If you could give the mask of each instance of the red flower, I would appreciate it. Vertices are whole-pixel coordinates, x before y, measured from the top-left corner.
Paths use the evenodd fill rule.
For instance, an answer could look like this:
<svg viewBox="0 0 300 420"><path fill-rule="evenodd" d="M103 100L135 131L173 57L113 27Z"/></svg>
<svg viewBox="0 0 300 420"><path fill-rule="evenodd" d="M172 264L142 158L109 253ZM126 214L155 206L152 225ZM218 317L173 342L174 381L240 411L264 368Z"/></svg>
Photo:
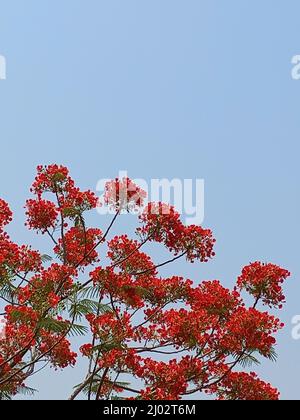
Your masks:
<svg viewBox="0 0 300 420"><path fill-rule="evenodd" d="M137 210L142 207L145 199L147 195L145 191L140 188L131 180L128 178L118 179L117 177L116 179L107 183L105 187L104 200L105 204L109 205L113 209L120 211L122 210L133 211Z"/></svg>
<svg viewBox="0 0 300 420"><path fill-rule="evenodd" d="M202 309L206 311L210 315L217 315L221 318L227 318L232 315L235 311L239 310L241 305L241 301L240 297L238 293L225 288L221 285L219 281L215 280L216 281L205 281L200 285L196 288L193 288L190 293L189 302L193 310L198 310Z"/></svg>
<svg viewBox="0 0 300 420"><path fill-rule="evenodd" d="M243 269L242 274L238 279L237 284L240 290L244 289L257 299L261 299L267 305L281 308L282 304L285 300L285 297L282 292L282 285L290 274L287 270L273 264L264 264L259 262L255 262L247 266Z"/></svg>
<svg viewBox="0 0 300 420"><path fill-rule="evenodd" d="M137 241L129 239L127 235L123 235L121 236L115 236L112 240L108 242L108 246L109 250L107 255L114 265L126 272L131 273L146 271L154 276L156 273L155 266L151 259L147 254L140 251L139 249L141 244Z"/></svg>
<svg viewBox="0 0 300 420"><path fill-rule="evenodd" d="M12 213L8 205L4 200L0 199L0 232L5 225L9 224L12 220Z"/></svg>
<svg viewBox="0 0 300 420"><path fill-rule="evenodd" d="M39 199L42 193L47 192L59 193L68 186L73 184L72 180L69 177L69 172L67 168L63 166L56 165L42 166L42 165L37 167L37 175L31 189L31 191L38 195Z"/></svg>
<svg viewBox="0 0 300 420"><path fill-rule="evenodd" d="M50 201L40 199L36 200L31 199L27 201L26 205L27 211L26 210L27 220L27 224L30 229L40 230L44 234L48 229L56 227L58 213L57 209L54 203Z"/></svg>
<svg viewBox="0 0 300 420"><path fill-rule="evenodd" d="M121 315L117 313L111 312L107 312L107 313L97 316L91 314L86 316L86 318L90 324L93 333L99 338L103 341L112 340L116 343L121 343L129 341L133 334L133 330L130 321L130 317L129 313L125 312Z"/></svg>
<svg viewBox="0 0 300 420"><path fill-rule="evenodd" d="M197 383L201 379L206 378L206 375L203 364L200 360L194 359L191 357L185 357L178 361L174 359L168 362L158 362L148 358L143 360L141 367L137 370L136 374L141 377L146 381L147 387L141 394L142 399L147 400L176 400L180 399L180 395L185 393L188 387L188 383L193 377L193 382Z"/></svg>
<svg viewBox="0 0 300 420"><path fill-rule="evenodd" d="M0 273L3 278L7 277L9 278L12 269L16 273L20 274L22 272L27 273L40 271L42 263L40 254L36 251L32 250L29 246L19 246L11 241L8 235L4 233L0 233Z"/></svg>
<svg viewBox="0 0 300 420"><path fill-rule="evenodd" d="M98 201L97 197L93 192L89 191L81 192L79 188L71 186L66 190L66 194L60 200L60 204L61 210L64 216L71 218L77 218L81 214L86 211L92 210L97 207Z"/></svg>
<svg viewBox="0 0 300 420"><path fill-rule="evenodd" d="M54 245L54 256L43 255L27 246L14 243L3 229L11 220L12 214L5 202L0 199L0 299L10 304L0 310L5 314L4 334L0 332L0 396L11 397L21 390L25 382L47 362L56 369L75 365L77 356L71 347L79 344L81 354L89 359L87 375L74 391L73 399L82 391L97 399L118 398L122 392L133 393L136 399L157 400L178 400L192 395L198 398L203 391L220 399L278 400L279 392L253 374L240 371L241 366L260 356L274 360L275 335L284 325L268 312L258 311L258 303L280 308L284 300L282 285L290 272L272 264L253 263L244 268L233 291L226 288L217 280L194 283L190 280L176 275L162 277L159 269L184 256L188 262L206 262L214 256L214 239L211 230L198 226L184 226L178 212L170 205L151 202L140 216L141 226L137 229L138 241L124 234L108 239L116 225L110 224L104 236L99 228L89 227L86 212L96 207L97 200L93 191L80 191L64 166L51 165L38 167L38 173L32 188L35 198L27 201L27 226L47 234ZM124 210L140 210L147 194L127 178L108 182L104 201L118 213ZM170 251L176 256L161 256L158 264L151 258L149 249L154 241L166 248L161 254ZM255 298L254 306L248 308L239 292L244 289ZM100 252L103 247L103 266L99 266ZM75 334L80 336L71 342L67 338ZM126 384L135 377L135 385ZM54 201L44 200L44 194L48 197Z"/></svg>
<svg viewBox="0 0 300 420"><path fill-rule="evenodd" d="M270 355L272 348L276 342L273 334L277 333L283 326L278 319L265 312L260 312L254 308L248 309L243 307L238 310L228 321L225 325L223 331L223 335L217 345L220 346L228 351L239 353L256 351L266 357Z"/></svg>
<svg viewBox="0 0 300 420"><path fill-rule="evenodd" d="M150 203L140 217L143 226L137 229L138 234L143 238L147 238L151 241L162 243L172 252L176 255L181 254L186 255L187 260L191 262L198 260L202 262L206 262L215 255L213 249L215 242L212 233L209 229L204 229L198 226L191 226L187 227L181 222L179 213L171 206L161 203Z"/></svg>
<svg viewBox="0 0 300 420"><path fill-rule="evenodd" d="M258 379L254 373L249 374L241 372L231 372L221 381L220 385L216 386L218 395L220 400L224 399L229 400L278 400L280 395L277 389L273 388L269 383L266 383Z"/></svg>
<svg viewBox="0 0 300 420"><path fill-rule="evenodd" d="M51 307L55 307L59 303L60 299L55 291L59 290L60 293L65 293L71 290L74 283L74 279L77 275L77 271L72 267L61 265L54 263L46 270L42 270L41 273L37 274L31 278L30 283L23 287L19 287L17 294L20 303L23 304L29 301L33 307L40 307L44 305L46 300Z"/></svg>
<svg viewBox="0 0 300 420"><path fill-rule="evenodd" d="M50 292L48 296L48 302L49 306L53 308L57 306L60 301L60 297L53 292Z"/></svg>
<svg viewBox="0 0 300 420"><path fill-rule="evenodd" d="M98 261L98 254L96 250L96 246L101 242L101 237L102 233L100 229L88 229L86 230L81 227L73 227L65 234L64 238L60 238L57 245L55 246L54 251L66 263L71 266L86 266L94 262Z"/></svg>
<svg viewBox="0 0 300 420"><path fill-rule="evenodd" d="M70 346L70 342L61 335L52 333L44 330L41 333L41 342L39 346L39 349L42 354L45 354L45 358L49 360L53 367L62 369L68 366L74 366L76 362L77 354L71 351Z"/></svg>
<svg viewBox="0 0 300 420"><path fill-rule="evenodd" d="M93 347L92 344L85 344L80 347L80 351L84 357L85 356L90 357L92 352Z"/></svg>

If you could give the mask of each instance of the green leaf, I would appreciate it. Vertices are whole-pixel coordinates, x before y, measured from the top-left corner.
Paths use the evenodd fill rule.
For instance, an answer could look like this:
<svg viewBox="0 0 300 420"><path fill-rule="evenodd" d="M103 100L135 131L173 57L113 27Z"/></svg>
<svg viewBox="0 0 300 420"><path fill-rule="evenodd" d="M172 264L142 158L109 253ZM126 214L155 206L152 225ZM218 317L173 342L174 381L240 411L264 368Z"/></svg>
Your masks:
<svg viewBox="0 0 300 420"><path fill-rule="evenodd" d="M35 392L37 392L37 390L33 388L28 387L24 385L20 385L16 390L16 392L22 395L30 396L34 395ZM11 393L7 391L1 391L0 394L0 400L12 400L12 399L15 395L15 393Z"/></svg>
<svg viewBox="0 0 300 420"><path fill-rule="evenodd" d="M252 366L253 364L258 365L260 364L259 360L254 357L253 354L245 354L241 359L239 363L243 368L246 368Z"/></svg>
<svg viewBox="0 0 300 420"><path fill-rule="evenodd" d="M270 350L270 352L268 356L267 354L267 358L273 362L276 362L278 357L278 356L274 348L272 347Z"/></svg>
<svg viewBox="0 0 300 420"><path fill-rule="evenodd" d="M19 393L23 395L31 396L35 394L37 392L39 392L35 389L27 386L20 386L17 391Z"/></svg>
<svg viewBox="0 0 300 420"><path fill-rule="evenodd" d="M102 314L112 310L111 309L108 305L102 304L93 300L88 299L84 299L80 301L71 305L69 312L71 317L75 319L76 320L88 314Z"/></svg>
<svg viewBox="0 0 300 420"><path fill-rule="evenodd" d="M12 301L14 297L14 294L16 289L12 284L8 283L6 284L4 284L0 289L0 296L10 301Z"/></svg>
<svg viewBox="0 0 300 420"><path fill-rule="evenodd" d="M99 295L99 288L96 286L87 286L80 291L79 296L83 298L89 298L93 299Z"/></svg>
<svg viewBox="0 0 300 420"><path fill-rule="evenodd" d="M83 336L87 334L88 332L88 328L85 326L77 324L73 324L70 329L69 334L69 335L74 336Z"/></svg>
<svg viewBox="0 0 300 420"><path fill-rule="evenodd" d="M46 254L43 254L41 257L42 262L45 263L50 262L52 261L52 257Z"/></svg>
<svg viewBox="0 0 300 420"><path fill-rule="evenodd" d="M88 328L85 326L80 325L76 324L71 324L65 321L61 321L50 318L44 318L44 319L40 321L39 326L44 329L51 332L58 334L64 334L68 331L67 335L76 336L80 336L84 335L88 332Z"/></svg>

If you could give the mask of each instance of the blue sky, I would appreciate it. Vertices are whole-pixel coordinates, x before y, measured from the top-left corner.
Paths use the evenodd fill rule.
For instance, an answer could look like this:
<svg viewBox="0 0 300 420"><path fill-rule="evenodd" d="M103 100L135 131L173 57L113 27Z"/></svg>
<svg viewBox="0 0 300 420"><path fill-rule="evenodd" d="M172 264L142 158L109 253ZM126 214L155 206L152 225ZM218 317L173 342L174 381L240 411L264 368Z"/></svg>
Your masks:
<svg viewBox="0 0 300 420"><path fill-rule="evenodd" d="M213 229L218 241L216 259L209 264L191 267L181 263L176 265L177 273L191 277L196 280L219 278L228 288L232 286L243 265L258 259L279 263L294 273L286 288L287 304L281 315L287 327L279 337L277 365L265 361L259 369L261 376L280 388L283 398L300 398L300 341L291 340L291 317L300 313L299 212L299 128L300 82L291 78L291 58L300 53L299 0L263 0L187 0L109 0L26 0L0 0L0 53L7 59L7 80L0 82L1 196L9 201L17 214L11 231L17 241L29 241L43 247L45 242L26 232L23 226L24 218L21 212L37 164L57 162L68 166L82 187L95 188L98 179L115 176L120 169L127 169L131 178L204 178L206 183L205 225ZM72 383L79 379L73 370L62 374L58 384L53 373L44 374L34 382L41 390L39 398L67 396ZM101 227L103 220L94 218Z"/></svg>

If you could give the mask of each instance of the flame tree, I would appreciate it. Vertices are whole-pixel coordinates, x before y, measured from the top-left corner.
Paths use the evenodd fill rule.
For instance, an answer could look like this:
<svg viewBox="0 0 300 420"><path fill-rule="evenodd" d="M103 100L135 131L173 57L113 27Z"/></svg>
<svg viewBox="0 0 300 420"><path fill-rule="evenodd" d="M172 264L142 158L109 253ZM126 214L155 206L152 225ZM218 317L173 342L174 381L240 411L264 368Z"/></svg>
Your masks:
<svg viewBox="0 0 300 420"><path fill-rule="evenodd" d="M27 246L14 243L4 229L12 220L12 213L7 203L0 199L0 305L5 322L0 335L0 398L6 399L31 390L27 385L28 379L50 364L54 369L76 368L77 355L69 337L75 334L81 336L82 346L76 352L86 359L87 371L81 383L70 390L70 400L83 397L90 400L125 398L151 400L175 400L208 394L217 399L244 400L273 400L279 398L279 392L269 384L262 381L248 367L263 358L276 359L274 334L284 326L275 316L258 307L281 308L285 300L281 285L289 275L288 271L273 264L255 262L244 268L232 291L224 287L216 280L196 284L177 275L166 278L159 275L159 268L183 258L189 263L204 263L214 256L214 239L211 230L198 226L185 226L174 208L162 203L151 203L144 207L146 193L129 179L116 179L107 183L103 202L115 212L107 229L86 226L85 213L97 208L98 200L92 191L81 191L75 184L65 166L51 165L37 167L37 175L31 189L33 197L26 202L27 227L49 237L53 247L53 255L49 257ZM111 230L123 212L141 209L135 239L130 238L126 233L111 238ZM158 243L170 252L169 260L155 263L145 251L145 244ZM253 302L249 308L241 296L243 291L251 295ZM107 253L100 262L100 249Z"/></svg>

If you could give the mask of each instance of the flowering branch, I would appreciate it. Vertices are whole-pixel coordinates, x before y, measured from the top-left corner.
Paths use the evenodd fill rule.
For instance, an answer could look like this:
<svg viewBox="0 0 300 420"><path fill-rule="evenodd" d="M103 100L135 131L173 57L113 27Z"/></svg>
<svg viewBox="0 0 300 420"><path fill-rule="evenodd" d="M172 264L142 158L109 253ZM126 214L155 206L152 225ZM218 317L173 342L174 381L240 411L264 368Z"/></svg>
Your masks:
<svg viewBox="0 0 300 420"><path fill-rule="evenodd" d="M164 203L150 203L144 208L146 193L127 178L110 181L105 187L104 204L114 209L114 216L105 232L87 225L85 214L98 206L98 198L90 191L81 191L70 176L67 168L56 165L38 166L36 177L31 189L34 196L26 202L27 227L49 237L53 247L53 256L47 258L27 245L20 246L13 242L5 231L6 225L12 221L12 214L6 202L0 199L0 297L5 323L0 331L0 399L13 397L25 386L28 379L49 365L57 370L76 366L78 355L72 349L75 343L67 338L75 333L81 338L80 355L88 359L88 371L84 380L75 389L69 400L73 400L84 393L88 400L119 398L126 392L138 399L161 400L177 400L196 393L208 393L219 399L260 400L279 399L279 392L269 384L262 381L253 372L234 370L246 361L250 363L260 358L275 359L275 335L284 325L269 312L258 310L258 303L271 308L280 309L285 301L282 286L290 273L279 266L255 262L243 268L232 291L224 287L216 280L194 284L191 280L176 276L164 278L158 274L160 269L185 257L187 262L207 263L213 256L215 240L210 230L199 226L185 226L174 208ZM127 211L137 210L144 209L139 218L140 226L136 229L137 239L131 239L125 234L108 239L117 218ZM156 242L171 253L170 258L157 265L143 248ZM138 390L121 380L124 374L139 383ZM248 308L243 299L244 291L254 297L254 305ZM105 248L108 265L100 265L100 251ZM87 281L80 281L83 275L88 275ZM41 362L45 363L39 370L35 367Z"/></svg>

